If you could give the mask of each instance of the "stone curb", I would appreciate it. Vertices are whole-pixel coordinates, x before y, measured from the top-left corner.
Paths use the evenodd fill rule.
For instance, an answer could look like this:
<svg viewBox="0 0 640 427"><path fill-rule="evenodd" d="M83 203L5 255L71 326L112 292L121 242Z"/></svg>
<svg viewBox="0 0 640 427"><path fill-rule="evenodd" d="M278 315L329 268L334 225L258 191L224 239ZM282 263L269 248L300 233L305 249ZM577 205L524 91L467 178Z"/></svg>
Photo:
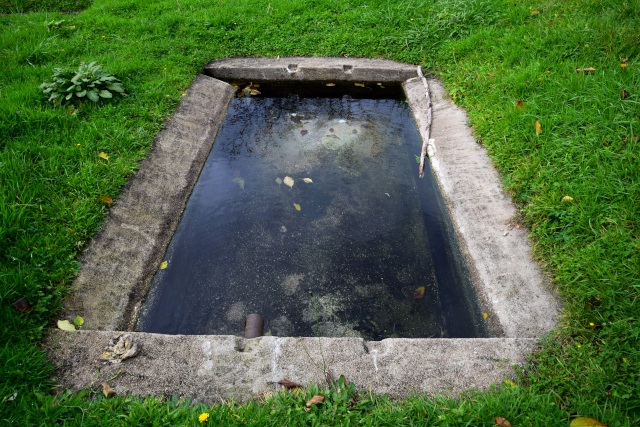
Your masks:
<svg viewBox="0 0 640 427"><path fill-rule="evenodd" d="M58 367L56 379L65 387L75 390L88 388L100 374L98 384L122 371L109 385L119 394L159 395L193 398L194 402L217 403L222 399L243 402L261 394L282 389L277 383L284 378L305 386L311 383L325 385L325 375L308 358L323 366L317 338L289 338L267 337L248 339L232 336L195 336L130 333L141 346L140 354L117 365L96 361L116 332L96 331L69 332L54 330L44 343L52 349L50 359ZM481 391L514 375L513 365L524 366L535 347L534 341L526 339L388 339L377 342L367 342L358 338L322 338L322 348L328 372L335 378L343 375L358 388L387 395L394 400L405 399L413 393L440 393L457 397L461 392L473 388Z"/></svg>
<svg viewBox="0 0 640 427"><path fill-rule="evenodd" d="M213 61L207 64L204 70L207 75L220 79L225 79L255 81L307 81L392 82L399 83L416 76L416 67L388 60L370 59L330 58L287 57L278 59L268 58L232 58Z"/></svg>

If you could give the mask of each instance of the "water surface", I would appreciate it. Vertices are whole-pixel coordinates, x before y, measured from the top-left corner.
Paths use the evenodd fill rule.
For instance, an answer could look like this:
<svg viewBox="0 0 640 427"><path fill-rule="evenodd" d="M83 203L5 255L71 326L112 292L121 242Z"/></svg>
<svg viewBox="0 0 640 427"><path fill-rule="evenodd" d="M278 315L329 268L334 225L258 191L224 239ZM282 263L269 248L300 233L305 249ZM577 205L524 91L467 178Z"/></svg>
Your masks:
<svg viewBox="0 0 640 427"><path fill-rule="evenodd" d="M274 84L261 86L262 95L234 98L165 257L169 267L157 272L137 324L138 331L174 334L243 334L243 319L250 313L260 313L265 319L265 333L280 336L314 336L319 325L322 336L358 337L377 340L392 337L469 337L485 335L468 277L444 206L428 164L424 179L417 179L417 158L422 144L410 109L398 87L328 88L318 84L288 88ZM313 291L317 311L308 292Z"/></svg>

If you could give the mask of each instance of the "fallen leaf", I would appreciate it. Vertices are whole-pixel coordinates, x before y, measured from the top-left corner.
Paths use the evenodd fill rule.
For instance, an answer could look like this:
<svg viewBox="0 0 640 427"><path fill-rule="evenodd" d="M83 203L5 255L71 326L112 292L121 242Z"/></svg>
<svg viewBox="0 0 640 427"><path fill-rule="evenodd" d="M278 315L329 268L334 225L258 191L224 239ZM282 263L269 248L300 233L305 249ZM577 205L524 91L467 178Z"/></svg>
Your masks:
<svg viewBox="0 0 640 427"><path fill-rule="evenodd" d="M100 196L100 198L104 203L109 204L113 203L113 199L109 196Z"/></svg>
<svg viewBox="0 0 640 427"><path fill-rule="evenodd" d="M516 225L516 229L519 229L520 227L520 225Z"/></svg>
<svg viewBox="0 0 640 427"><path fill-rule="evenodd" d="M564 196L561 201L562 203L569 202L573 201L574 199L572 197L568 196Z"/></svg>
<svg viewBox="0 0 640 427"><path fill-rule="evenodd" d="M361 83L355 83L354 82L355 86L360 87L365 87L365 85Z"/></svg>
<svg viewBox="0 0 640 427"><path fill-rule="evenodd" d="M282 226L280 230L281 232L285 233L287 232L287 228L284 226Z"/></svg>
<svg viewBox="0 0 640 427"><path fill-rule="evenodd" d="M519 100L516 101L517 108L521 109L525 109L525 107L523 101Z"/></svg>
<svg viewBox="0 0 640 427"><path fill-rule="evenodd" d="M308 178L305 178L302 180L306 183L311 183L313 182L312 179Z"/></svg>
<svg viewBox="0 0 640 427"><path fill-rule="evenodd" d="M607 427L608 425L600 422L595 419L588 417L583 417L585 416L581 417L578 417L572 420L570 424L570 427Z"/></svg>
<svg viewBox="0 0 640 427"><path fill-rule="evenodd" d="M13 303L13 307L19 311L24 312L29 312L32 310L32 306L31 306L26 298L22 298L17 301Z"/></svg>
<svg viewBox="0 0 640 427"><path fill-rule="evenodd" d="M74 322L73 322L75 326L82 326L84 322L83 318L79 316L77 316L74 320Z"/></svg>
<svg viewBox="0 0 640 427"><path fill-rule="evenodd" d="M581 68L583 69L578 68L577 67L576 72L590 73L595 71L595 68L587 67L589 68Z"/></svg>
<svg viewBox="0 0 640 427"><path fill-rule="evenodd" d="M168 264L168 262L166 261L162 262L160 265L160 269L162 270L166 268L167 268Z"/></svg>
<svg viewBox="0 0 640 427"><path fill-rule="evenodd" d="M290 389L299 387L301 388L302 386L296 383L290 381L286 379L284 379L280 381L279 380L278 384L283 385L285 388Z"/></svg>
<svg viewBox="0 0 640 427"><path fill-rule="evenodd" d="M108 160L109 158L109 157L106 153L102 152L100 152L99 155L99 157L104 158L102 159Z"/></svg>
<svg viewBox="0 0 640 427"><path fill-rule="evenodd" d="M533 16L539 14L539 11L537 10L532 10L530 14Z"/></svg>
<svg viewBox="0 0 640 427"><path fill-rule="evenodd" d="M58 328L62 330L70 331L74 331L75 333L76 329L75 326L72 324L67 320L58 320L57 323Z"/></svg>
<svg viewBox="0 0 640 427"><path fill-rule="evenodd" d="M314 405L322 402L326 399L322 396L316 395L312 397L312 399L306 402L306 405L308 408Z"/></svg>
<svg viewBox="0 0 640 427"><path fill-rule="evenodd" d="M102 385L102 391L106 399L107 398L111 396L116 394L114 390L109 386L107 382L103 382Z"/></svg>
<svg viewBox="0 0 640 427"><path fill-rule="evenodd" d="M509 421L502 417L494 417L495 421L495 426L504 427L511 427L511 425Z"/></svg>
<svg viewBox="0 0 640 427"><path fill-rule="evenodd" d="M295 203L293 203L294 206L296 210L300 211L301 209L300 205Z"/></svg>
<svg viewBox="0 0 640 427"><path fill-rule="evenodd" d="M239 184L240 188L244 190L244 179L242 178L234 178L232 181Z"/></svg>
<svg viewBox="0 0 640 427"><path fill-rule="evenodd" d="M300 131L301 135L303 136L307 134L308 132L308 130L304 129Z"/></svg>
<svg viewBox="0 0 640 427"><path fill-rule="evenodd" d="M631 95L627 91L623 89L622 92L622 97L621 95L622 100L628 99L627 98Z"/></svg>
<svg viewBox="0 0 640 427"><path fill-rule="evenodd" d="M487 319L488 317L487 313L483 313L482 315L483 319Z"/></svg>
<svg viewBox="0 0 640 427"><path fill-rule="evenodd" d="M261 92L255 89L251 90L250 94L254 96L257 95L261 94Z"/></svg>
<svg viewBox="0 0 640 427"><path fill-rule="evenodd" d="M506 380L502 382L512 388L517 388L518 386L513 381L509 380Z"/></svg>
<svg viewBox="0 0 640 427"><path fill-rule="evenodd" d="M275 180L278 185L282 184L282 182L283 182L281 178L277 177L279 178L275 178L277 179Z"/></svg>
<svg viewBox="0 0 640 427"><path fill-rule="evenodd" d="M542 133L542 128L540 122L536 120L535 123L536 135L538 135Z"/></svg>
<svg viewBox="0 0 640 427"><path fill-rule="evenodd" d="M492 77L496 76L492 73L487 73L488 76Z"/></svg>
<svg viewBox="0 0 640 427"><path fill-rule="evenodd" d="M291 189L294 184L294 181L292 177L286 176L283 181L285 185L289 186Z"/></svg>
<svg viewBox="0 0 640 427"><path fill-rule="evenodd" d="M336 85L333 83L327 83L326 86L330 87L334 87Z"/></svg>
<svg viewBox="0 0 640 427"><path fill-rule="evenodd" d="M245 95L244 92L240 91L238 94L238 98L240 98L244 96Z"/></svg>
<svg viewBox="0 0 640 427"><path fill-rule="evenodd" d="M246 95L250 95L251 92L251 88L248 86L246 86L246 87L242 89L242 92Z"/></svg>
<svg viewBox="0 0 640 427"><path fill-rule="evenodd" d="M10 396L7 400L8 402L12 402L13 401L17 398L18 394L16 391L14 394Z"/></svg>
<svg viewBox="0 0 640 427"><path fill-rule="evenodd" d="M413 297L417 299L423 298L424 296L425 291L425 287L418 287L414 292Z"/></svg>

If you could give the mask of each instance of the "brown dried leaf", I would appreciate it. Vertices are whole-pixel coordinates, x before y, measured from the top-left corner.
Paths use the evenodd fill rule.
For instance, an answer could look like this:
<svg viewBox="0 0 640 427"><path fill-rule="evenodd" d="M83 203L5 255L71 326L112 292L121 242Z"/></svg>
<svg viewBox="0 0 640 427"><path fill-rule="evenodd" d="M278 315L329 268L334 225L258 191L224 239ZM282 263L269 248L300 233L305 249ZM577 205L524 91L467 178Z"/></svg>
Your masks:
<svg viewBox="0 0 640 427"><path fill-rule="evenodd" d="M24 312L29 312L32 310L32 306L31 306L26 298L22 298L17 301L13 303L13 307L19 311Z"/></svg>
<svg viewBox="0 0 640 427"><path fill-rule="evenodd" d="M627 91L623 89L622 92L622 94L621 99L623 100L627 99L630 95Z"/></svg>
<svg viewBox="0 0 640 427"><path fill-rule="evenodd" d="M302 386L296 383L290 381L286 379L282 379L284 380L279 381L278 384L283 385L285 388L290 389L294 388L299 387L301 388Z"/></svg>
<svg viewBox="0 0 640 427"><path fill-rule="evenodd" d="M517 100L516 103L518 109L523 109L524 111L525 107L523 101L519 100Z"/></svg>
<svg viewBox="0 0 640 427"><path fill-rule="evenodd" d="M490 77L494 77L495 75L492 73L488 73L486 74Z"/></svg>
<svg viewBox="0 0 640 427"><path fill-rule="evenodd" d="M100 198L104 203L109 204L113 203L113 201L111 197L109 196L100 196Z"/></svg>
<svg viewBox="0 0 640 427"><path fill-rule="evenodd" d="M107 398L111 396L116 394L114 390L109 386L107 382L103 382L102 385L102 391L106 399Z"/></svg>
<svg viewBox="0 0 640 427"><path fill-rule="evenodd" d="M314 396L313 396L311 400L307 401L306 404L307 408L311 407L311 406L322 402L326 399L322 396L316 395Z"/></svg>
<svg viewBox="0 0 640 427"><path fill-rule="evenodd" d="M504 427L511 427L511 426L510 422L506 419L502 417L494 417L495 421L495 426Z"/></svg>
<svg viewBox="0 0 640 427"><path fill-rule="evenodd" d="M587 67L589 68L585 68L579 69L581 68L576 69L576 72L590 73L595 71L595 68Z"/></svg>

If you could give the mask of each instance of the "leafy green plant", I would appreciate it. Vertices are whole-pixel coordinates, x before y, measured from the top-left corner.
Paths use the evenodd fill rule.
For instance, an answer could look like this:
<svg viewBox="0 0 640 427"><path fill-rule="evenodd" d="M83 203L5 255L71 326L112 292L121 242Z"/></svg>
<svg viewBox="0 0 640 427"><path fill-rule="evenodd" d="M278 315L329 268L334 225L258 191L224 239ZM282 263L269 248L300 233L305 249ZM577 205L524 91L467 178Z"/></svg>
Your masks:
<svg viewBox="0 0 640 427"><path fill-rule="evenodd" d="M48 101L52 102L56 105L71 104L81 106L85 99L95 102L97 102L102 98L113 98L113 92L123 94L124 90L119 80L94 62L87 64L82 62L77 72L66 68L55 68L53 71L53 81L49 82L44 82L40 86L45 94L50 94Z"/></svg>

